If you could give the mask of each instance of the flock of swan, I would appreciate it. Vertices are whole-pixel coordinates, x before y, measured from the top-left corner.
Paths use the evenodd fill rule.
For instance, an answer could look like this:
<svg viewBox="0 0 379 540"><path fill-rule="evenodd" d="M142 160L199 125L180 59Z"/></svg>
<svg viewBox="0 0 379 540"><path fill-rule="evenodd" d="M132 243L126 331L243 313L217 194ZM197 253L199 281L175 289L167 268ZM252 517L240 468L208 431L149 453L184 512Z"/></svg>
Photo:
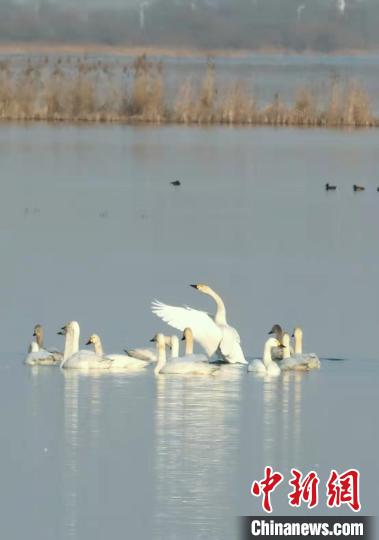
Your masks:
<svg viewBox="0 0 379 540"><path fill-rule="evenodd" d="M32 366L59 366L64 369L91 370L141 370L153 364L155 375L164 374L179 374L210 375L219 371L221 363L247 365L247 371L262 375L277 376L284 370L304 370L318 369L320 365L319 358L313 353L302 353L303 333L301 327L296 327L293 333L294 343L292 347L290 337L279 324L274 325L269 333L270 337L265 342L262 359L255 359L248 363L243 352L238 331L227 323L225 305L221 297L206 284L190 285L214 300L216 305L216 312L214 317L203 311L188 307L173 306L157 301L152 302L151 311L170 326L182 332L182 339L185 343L184 355L180 355L180 343L177 335L167 336L159 332L150 340L156 346L137 349L124 350L124 354L109 354L104 352L101 340L98 334L92 334L86 343L93 349L79 349L80 329L78 322L70 321L57 333L64 336L64 352L44 347L44 330L40 324L35 326L33 335L35 339L31 344L25 360L26 364ZM194 340L206 351L201 354L194 354ZM170 358L167 358L167 349L170 349Z"/></svg>

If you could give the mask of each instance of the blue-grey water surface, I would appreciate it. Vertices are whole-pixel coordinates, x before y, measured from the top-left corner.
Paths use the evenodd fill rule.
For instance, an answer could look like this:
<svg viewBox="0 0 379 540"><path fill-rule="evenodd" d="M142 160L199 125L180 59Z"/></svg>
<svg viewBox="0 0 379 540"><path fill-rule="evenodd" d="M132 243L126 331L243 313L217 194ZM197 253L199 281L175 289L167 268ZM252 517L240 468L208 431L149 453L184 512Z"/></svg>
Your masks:
<svg viewBox="0 0 379 540"><path fill-rule="evenodd" d="M254 129L1 124L0 129L1 196L0 215L1 280L0 451L2 488L0 498L2 536L8 540L35 538L42 540L165 539L237 539L234 516L261 513L260 501L250 495L251 481L262 478L265 465L271 465L288 477L291 467L320 474L320 505L312 513L326 515L325 484L330 470L360 469L362 514L377 515L378 485L378 386L379 374L378 321L379 130L345 131L258 128ZM290 331L298 323L304 328L304 346L324 358L320 372L285 374L276 380L258 379L243 368L226 366L215 377L154 376L150 369L138 374L80 374L52 368L28 368L22 364L35 322L45 325L47 344L62 347L62 338L55 334L62 324L74 318L81 323L82 345L92 332L100 333L108 353L147 343L155 331L169 329L149 312L152 298L213 311L213 302L187 285L202 281L214 287L226 301L229 322L238 328L247 357L260 355L269 328L279 321ZM288 485L283 484L273 495L274 514L289 514ZM325 193L325 181L339 185L335 193ZM353 194L353 183L366 185L366 192ZM173 188L168 182L180 178L181 188ZM333 513L353 514L347 507Z"/></svg>

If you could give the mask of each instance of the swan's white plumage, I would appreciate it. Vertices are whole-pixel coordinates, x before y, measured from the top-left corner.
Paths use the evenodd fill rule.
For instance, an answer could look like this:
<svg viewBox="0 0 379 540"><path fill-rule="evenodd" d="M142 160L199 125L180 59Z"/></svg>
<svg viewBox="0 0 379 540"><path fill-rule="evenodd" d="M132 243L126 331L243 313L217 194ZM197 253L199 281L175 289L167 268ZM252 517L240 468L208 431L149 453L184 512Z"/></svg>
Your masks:
<svg viewBox="0 0 379 540"><path fill-rule="evenodd" d="M63 353L59 351L55 348L48 347L48 348L44 347L44 332L43 328L41 324L35 324L34 329L33 335L36 339L36 342L38 346L38 349L41 353L41 357L44 352L47 357L51 355L54 357L54 364L58 365L62 362L63 358Z"/></svg>
<svg viewBox="0 0 379 540"><path fill-rule="evenodd" d="M217 371L220 367L205 362L193 361L192 359L184 357L176 358L174 357L167 361L165 347L165 338L162 334L158 334L154 337L157 343L157 358L158 356L157 364L154 371L155 375L164 374L175 374L198 375L210 375Z"/></svg>
<svg viewBox="0 0 379 540"><path fill-rule="evenodd" d="M216 351L219 346L223 336L221 329L215 323L206 312L186 307L171 306L155 300L152 304L152 312L172 327L182 331L187 327L191 328L194 338L204 349L208 356L212 356Z"/></svg>
<svg viewBox="0 0 379 540"><path fill-rule="evenodd" d="M125 352L131 357L147 362L155 362L157 361L156 350L152 348L136 348L134 349L126 349Z"/></svg>
<svg viewBox="0 0 379 540"><path fill-rule="evenodd" d="M280 375L281 371L278 365L274 361L273 363L271 352L273 347L279 347L280 343L278 339L274 338L269 338L266 342L264 347L263 360L255 359L249 363L248 368L248 372L253 372L264 375L272 376L276 376Z"/></svg>
<svg viewBox="0 0 379 540"><path fill-rule="evenodd" d="M65 337L65 343L63 359L61 367L65 369L70 369L89 370L93 369L97 370L104 369L110 369L112 361L95 354L94 352L87 350L79 350L79 345L80 329L79 324L75 321L70 321L63 329Z"/></svg>
<svg viewBox="0 0 379 540"><path fill-rule="evenodd" d="M221 297L207 285L199 284L201 285L193 285L196 289L212 298L216 303L217 309L213 320L206 312L187 307L183 307L169 306L155 300L152 304L152 311L163 320L175 328L182 330L187 327L191 328L194 338L205 350L209 358L216 352L223 357L224 360L230 363L238 363L247 364L240 343L240 337L237 331L233 327L229 326L226 320L226 309L223 301Z"/></svg>
<svg viewBox="0 0 379 540"><path fill-rule="evenodd" d="M109 370L112 364L112 360L102 357L100 357L91 351L81 350L74 354L62 363L61 367L65 369L73 369L88 370L93 369L97 370L101 369L105 369Z"/></svg>
<svg viewBox="0 0 379 540"><path fill-rule="evenodd" d="M300 327L296 327L294 331L293 335L295 339L295 352L289 355L288 350L289 340L289 336L285 335L286 344L287 346L285 350L287 358L285 359L285 363L281 364L281 370L305 370L320 369L320 361L317 355L313 353L302 353L303 341L303 332Z"/></svg>
<svg viewBox="0 0 379 540"><path fill-rule="evenodd" d="M130 356L125 354L104 354L102 343L100 337L96 334L92 334L88 340L87 345L93 344L94 348L94 353L105 360L111 360L110 369L133 369L133 370L145 368L148 365L147 362Z"/></svg>
<svg viewBox="0 0 379 540"><path fill-rule="evenodd" d="M29 351L24 361L25 364L29 365L33 365L50 366L59 365L59 362L54 354L44 349L40 349L36 342L32 342L29 347Z"/></svg>

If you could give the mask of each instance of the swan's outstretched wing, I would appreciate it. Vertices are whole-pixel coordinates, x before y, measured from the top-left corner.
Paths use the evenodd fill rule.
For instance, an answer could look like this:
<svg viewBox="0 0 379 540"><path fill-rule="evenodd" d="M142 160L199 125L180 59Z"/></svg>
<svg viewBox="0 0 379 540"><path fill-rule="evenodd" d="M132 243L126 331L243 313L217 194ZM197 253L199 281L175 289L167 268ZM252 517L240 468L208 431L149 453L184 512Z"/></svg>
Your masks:
<svg viewBox="0 0 379 540"><path fill-rule="evenodd" d="M220 345L220 351L223 357L230 363L235 363L246 364L248 363L245 358L241 347L240 342L239 336L236 330L233 327L225 326L221 328L223 336Z"/></svg>
<svg viewBox="0 0 379 540"><path fill-rule="evenodd" d="M194 338L204 349L208 356L212 356L217 349L222 338L222 333L220 329L206 312L197 310L187 307L180 307L167 305L155 300L152 304L152 312L171 326L182 331L186 328L191 328Z"/></svg>

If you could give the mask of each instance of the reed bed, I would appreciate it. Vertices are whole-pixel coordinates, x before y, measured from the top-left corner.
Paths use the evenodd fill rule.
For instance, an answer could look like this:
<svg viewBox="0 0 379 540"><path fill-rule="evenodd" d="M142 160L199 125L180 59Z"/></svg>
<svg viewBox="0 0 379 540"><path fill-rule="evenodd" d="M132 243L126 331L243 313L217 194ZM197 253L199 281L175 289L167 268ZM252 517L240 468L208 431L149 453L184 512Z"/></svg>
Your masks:
<svg viewBox="0 0 379 540"><path fill-rule="evenodd" d="M122 65L118 62L71 58L45 58L37 60L29 60L17 65L8 60L0 61L0 120L15 121L61 121L151 123L168 123L209 125L213 124L246 125L344 127L379 127L379 118L373 114L368 94L358 82L330 81L321 93L309 88L299 88L291 103L285 103L278 92L269 104L259 104L257 99L243 81L227 84L221 82L217 77L215 65L209 60L201 80L184 79L174 92L168 92L162 63L149 61L145 56L141 56L128 65Z"/></svg>

